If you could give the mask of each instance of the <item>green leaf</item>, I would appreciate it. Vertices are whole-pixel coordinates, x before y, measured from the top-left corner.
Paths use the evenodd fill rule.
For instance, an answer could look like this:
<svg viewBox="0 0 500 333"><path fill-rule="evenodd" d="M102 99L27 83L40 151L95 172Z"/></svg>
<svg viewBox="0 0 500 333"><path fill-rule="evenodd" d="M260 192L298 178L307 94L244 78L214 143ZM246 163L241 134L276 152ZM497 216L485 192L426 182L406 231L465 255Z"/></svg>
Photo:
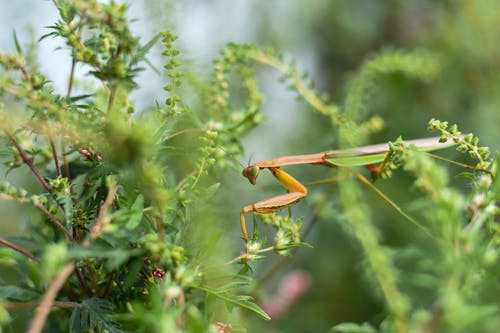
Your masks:
<svg viewBox="0 0 500 333"><path fill-rule="evenodd" d="M72 96L70 99L70 100L72 103L95 96L95 94L83 94L81 95ZM87 105L82 105L85 106Z"/></svg>
<svg viewBox="0 0 500 333"><path fill-rule="evenodd" d="M220 183L215 183L211 185L207 187L207 188L205 191L204 200L208 200L212 198L215 194L219 188L220 187Z"/></svg>
<svg viewBox="0 0 500 333"><path fill-rule="evenodd" d="M68 228L72 225L73 211L73 203L71 197L71 195L63 195L65 196L60 196L56 198L57 202L63 206L64 208L64 213L65 223Z"/></svg>
<svg viewBox="0 0 500 333"><path fill-rule="evenodd" d="M261 308L256 304L252 302L253 298L251 296L241 295L236 296L234 295L228 294L224 292L219 292L215 289L210 288L206 287L197 287L200 289L230 304L247 310L256 314L260 317L266 320L270 320L271 319L267 313Z"/></svg>
<svg viewBox="0 0 500 333"><path fill-rule="evenodd" d="M300 247L308 248L312 249L313 247L313 246L307 243L303 242L299 242L295 243L292 243L286 244L277 248L275 248L275 251L279 251L286 250L291 248Z"/></svg>
<svg viewBox="0 0 500 333"><path fill-rule="evenodd" d="M16 286L1 286L0 289L0 299L7 299L24 302L25 301L30 301L39 297L39 293L35 292L35 291L20 287Z"/></svg>
<svg viewBox="0 0 500 333"><path fill-rule="evenodd" d="M129 230L135 229L139 225L141 221L143 216L144 204L144 196L142 195L138 195L129 212L130 214L126 225Z"/></svg>
<svg viewBox="0 0 500 333"><path fill-rule="evenodd" d="M161 33L159 33L156 35L136 52L130 62L130 65L134 65L141 61L145 58L145 56L149 51L157 42L161 37Z"/></svg>
<svg viewBox="0 0 500 333"><path fill-rule="evenodd" d="M375 333L378 331L369 324L365 323L361 324L351 323L343 323L333 327L328 331L331 333Z"/></svg>
<svg viewBox="0 0 500 333"><path fill-rule="evenodd" d="M23 54L21 45L20 45L17 35L16 31L14 29L13 34L14 40L17 53L19 54L17 55L21 55Z"/></svg>
<svg viewBox="0 0 500 333"><path fill-rule="evenodd" d="M112 304L107 300L99 298L91 298L83 301L81 308L75 308L72 313L69 324L70 328L70 332L75 333L91 331L100 332L118 333L123 331L119 329L118 325L111 317L112 313Z"/></svg>
<svg viewBox="0 0 500 333"><path fill-rule="evenodd" d="M127 290L132 287L135 283L140 277L140 272L144 267L144 258L138 258L133 261L127 264L127 274L124 281L122 286L123 290Z"/></svg>
<svg viewBox="0 0 500 333"><path fill-rule="evenodd" d="M88 248L79 246L76 246L70 249L69 254L69 258L74 259L89 258L93 259L98 258L108 259L107 266L110 269L115 269L129 259L129 258L139 256L144 254L144 250L138 248L134 249L124 248L115 248L107 246L100 244L95 244L92 248Z"/></svg>

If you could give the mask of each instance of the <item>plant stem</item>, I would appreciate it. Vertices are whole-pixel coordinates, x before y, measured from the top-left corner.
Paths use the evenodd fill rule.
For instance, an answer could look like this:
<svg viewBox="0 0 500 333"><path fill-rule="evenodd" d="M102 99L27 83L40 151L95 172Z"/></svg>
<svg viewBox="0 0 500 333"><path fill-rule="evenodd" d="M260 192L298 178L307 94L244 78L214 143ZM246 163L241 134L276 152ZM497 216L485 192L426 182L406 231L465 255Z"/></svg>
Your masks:
<svg viewBox="0 0 500 333"><path fill-rule="evenodd" d="M42 211L51 221L55 226L63 232L70 241L74 241L74 239L70 233L69 232L55 216L47 210L47 208L40 203L36 202L32 202L32 201L26 198L20 198L9 195L4 193L0 193L0 200L5 200L16 201L20 203L27 204L31 204Z"/></svg>
<svg viewBox="0 0 500 333"><path fill-rule="evenodd" d="M30 333L40 333L42 330L45 323L47 317L50 311L54 304L54 301L59 291L70 275L73 271L75 266L75 262L70 262L63 267L51 283L48 288L40 304L37 309L37 312L27 332Z"/></svg>
<svg viewBox="0 0 500 333"><path fill-rule="evenodd" d="M114 102L115 95L117 90L117 85L115 84L114 83L111 87L108 101L107 112L108 115L111 114Z"/></svg>
<svg viewBox="0 0 500 333"><path fill-rule="evenodd" d="M61 177L61 170L60 168L58 156L56 147L55 146L52 136L49 135L49 140L51 148L53 155L56 171L58 177Z"/></svg>
<svg viewBox="0 0 500 333"><path fill-rule="evenodd" d="M44 188L50 193L52 193L52 190L49 184L45 181L43 177L36 167L35 167L33 163L33 159L29 158L25 151L21 148L17 141L11 133L6 129L4 129L4 131L7 137L11 140L21 157L23 161L31 170L35 176Z"/></svg>
<svg viewBox="0 0 500 333"><path fill-rule="evenodd" d="M75 240L74 239L70 233L54 215L50 213L46 207L39 203L35 203L34 206L41 210L54 224L57 228L61 230L69 240L73 242Z"/></svg>
<svg viewBox="0 0 500 333"><path fill-rule="evenodd" d="M257 51L249 53L249 57L263 64L266 64L277 69L282 73L286 75L293 73L291 77L297 91L313 108L322 114L330 117L335 124L339 124L343 121L339 115L339 108L335 105L328 105L323 102L315 92L310 90L302 81L298 73L294 71L291 67L285 64L279 60L260 51Z"/></svg>
<svg viewBox="0 0 500 333"><path fill-rule="evenodd" d="M39 259L35 256L27 251L8 241L0 238L0 244L1 244L14 250L33 260L33 261L40 262L40 259Z"/></svg>
<svg viewBox="0 0 500 333"><path fill-rule="evenodd" d="M70 74L68 82L68 87L66 97L68 103L69 101L73 87L74 77L74 73L76 65L76 60L77 59L73 58L71 67Z"/></svg>
<svg viewBox="0 0 500 333"><path fill-rule="evenodd" d="M40 302L24 302L20 303L10 302L7 302L3 303L4 307L8 310L12 310L29 309L34 308L40 305ZM52 305L53 308L81 308L83 307L81 303L76 302L64 301L54 301Z"/></svg>
<svg viewBox="0 0 500 333"><path fill-rule="evenodd" d="M113 186L109 188L108 189L108 193L104 202L99 212L95 223L90 234L90 239L92 239L98 236L101 231L103 222L106 215L109 207L110 205L113 201L115 196L116 188L117 187Z"/></svg>

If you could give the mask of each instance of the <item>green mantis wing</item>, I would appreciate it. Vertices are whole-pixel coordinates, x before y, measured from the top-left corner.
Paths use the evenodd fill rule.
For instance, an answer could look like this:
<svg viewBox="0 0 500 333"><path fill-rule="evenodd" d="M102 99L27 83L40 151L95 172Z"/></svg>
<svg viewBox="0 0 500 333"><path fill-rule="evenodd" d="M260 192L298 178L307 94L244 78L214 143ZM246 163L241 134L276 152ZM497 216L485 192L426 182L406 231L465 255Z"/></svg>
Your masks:
<svg viewBox="0 0 500 333"><path fill-rule="evenodd" d="M332 164L332 165L348 167L369 165L381 162L383 161L389 151L389 144L385 143L383 144L379 144L360 147L351 149L332 151L325 153L325 160ZM431 137L433 138L428 138L409 140L403 141L407 145L415 145L419 151L423 151L425 152L439 150L455 145L453 141L443 143L439 142L440 137Z"/></svg>

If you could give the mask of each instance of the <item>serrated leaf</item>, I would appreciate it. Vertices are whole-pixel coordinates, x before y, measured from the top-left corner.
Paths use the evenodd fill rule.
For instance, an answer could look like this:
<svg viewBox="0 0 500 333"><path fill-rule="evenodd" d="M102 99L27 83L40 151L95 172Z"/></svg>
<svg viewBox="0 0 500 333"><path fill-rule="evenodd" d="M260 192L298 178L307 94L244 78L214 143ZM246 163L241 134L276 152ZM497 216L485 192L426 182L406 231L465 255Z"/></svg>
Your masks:
<svg viewBox="0 0 500 333"><path fill-rule="evenodd" d="M93 297L89 299L83 300L81 308L75 308L72 313L69 324L70 332L75 332L75 333L91 331L96 332L102 332L117 333L122 332L119 328L117 322L111 319L112 311L112 304L107 300Z"/></svg>

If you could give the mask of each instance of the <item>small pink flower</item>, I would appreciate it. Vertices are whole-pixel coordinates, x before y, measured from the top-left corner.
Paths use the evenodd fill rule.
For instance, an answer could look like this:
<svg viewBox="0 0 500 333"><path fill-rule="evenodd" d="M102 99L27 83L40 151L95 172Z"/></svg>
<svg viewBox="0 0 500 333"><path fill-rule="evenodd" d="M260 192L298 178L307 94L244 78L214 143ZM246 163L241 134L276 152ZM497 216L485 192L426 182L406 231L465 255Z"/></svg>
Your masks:
<svg viewBox="0 0 500 333"><path fill-rule="evenodd" d="M94 160L101 161L103 160L102 156L85 148L81 147L82 148L78 148L78 152L84 156L89 160Z"/></svg>
<svg viewBox="0 0 500 333"><path fill-rule="evenodd" d="M167 273L165 271L159 268L158 268L154 270L153 274L155 277L161 279L159 280L163 280L163 276Z"/></svg>
<svg viewBox="0 0 500 333"><path fill-rule="evenodd" d="M311 281L311 277L309 273L302 271L292 271L283 277L281 281L280 286L276 294L269 299L263 306L265 311L274 319L278 319L284 316L299 299L310 289Z"/></svg>
<svg viewBox="0 0 500 333"><path fill-rule="evenodd" d="M305 292L309 290L311 279L310 274L302 271L294 271L287 275L283 278L279 293L284 295L287 294L289 298L300 298Z"/></svg>
<svg viewBox="0 0 500 333"><path fill-rule="evenodd" d="M84 148L79 148L78 150L80 154L81 154L87 158L87 159L91 159L92 157L92 153L88 150Z"/></svg>

